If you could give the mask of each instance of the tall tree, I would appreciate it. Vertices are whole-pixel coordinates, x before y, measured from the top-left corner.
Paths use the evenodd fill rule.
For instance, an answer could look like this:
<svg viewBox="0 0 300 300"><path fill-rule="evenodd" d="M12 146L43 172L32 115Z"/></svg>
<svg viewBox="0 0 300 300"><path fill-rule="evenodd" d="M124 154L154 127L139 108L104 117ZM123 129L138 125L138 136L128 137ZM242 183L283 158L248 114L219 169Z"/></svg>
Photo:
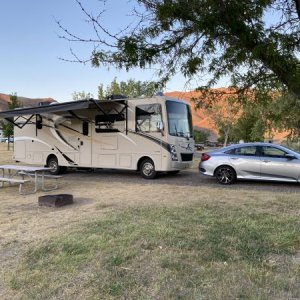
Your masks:
<svg viewBox="0 0 300 300"><path fill-rule="evenodd" d="M208 74L212 75L201 89L206 91L217 83L221 78L230 76L232 85L240 92L250 89L262 89L286 91L300 100L300 65L299 61L300 41L300 0L263 0L247 1L225 0L136 0L137 4L133 11L135 17L130 24L124 24L124 30L114 33L104 26L102 20L103 12L96 17L96 13L88 11L79 0L75 0L91 24L94 31L93 36L82 38L58 23L63 32L62 37L70 41L91 43L96 46L87 61L91 62L93 66L111 65L128 70L136 67L145 68L157 65L159 69L158 73L162 82L167 82L176 72L181 72L188 79L196 75L201 76Z"/></svg>
<svg viewBox="0 0 300 300"><path fill-rule="evenodd" d="M9 151L10 140L11 138L14 134L14 128L12 123L6 121L3 125L3 134L8 140L8 149ZM10 101L8 104L8 109L14 109L20 107L20 102L19 104L18 98L16 93L12 93L10 96Z"/></svg>
<svg viewBox="0 0 300 300"><path fill-rule="evenodd" d="M195 127L197 128L194 127L194 137L195 143L205 143L207 140L209 136L210 135L208 130L199 128Z"/></svg>
<svg viewBox="0 0 300 300"><path fill-rule="evenodd" d="M124 81L118 82L116 77L110 84L105 87L101 83L98 87L98 99L105 99L106 96L113 95L123 95L128 97L133 98L144 96L148 96L149 97L155 94L161 90L161 86L152 81L137 81L133 79L129 79L128 81Z"/></svg>
<svg viewBox="0 0 300 300"><path fill-rule="evenodd" d="M94 97L93 96L91 93L83 91L79 92L74 91L72 94L72 96L73 100L77 101L82 100L87 100Z"/></svg>
<svg viewBox="0 0 300 300"><path fill-rule="evenodd" d="M227 144L229 138L232 133L233 129L237 122L241 114L241 104L238 103L235 98L231 97L224 97L214 103L214 105L208 105L202 104L202 107L206 108L206 112L212 121L213 125L218 129L219 133L224 139L224 148Z"/></svg>
<svg viewBox="0 0 300 300"><path fill-rule="evenodd" d="M242 112L232 128L231 134L231 138L236 141L242 140L246 142L254 142L263 141L265 138L272 139L273 131L273 124L270 117L269 112L269 107L265 103L261 103L257 102L253 103L250 100L244 104Z"/></svg>

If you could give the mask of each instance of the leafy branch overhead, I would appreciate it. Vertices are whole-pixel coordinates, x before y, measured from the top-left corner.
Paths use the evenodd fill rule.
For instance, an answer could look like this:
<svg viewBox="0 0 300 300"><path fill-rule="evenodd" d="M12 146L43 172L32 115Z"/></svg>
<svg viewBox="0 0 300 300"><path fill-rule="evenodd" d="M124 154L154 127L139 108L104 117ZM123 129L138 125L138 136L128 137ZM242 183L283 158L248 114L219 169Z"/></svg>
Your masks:
<svg viewBox="0 0 300 300"><path fill-rule="evenodd" d="M154 67L159 68L158 73L163 84L180 71L188 80L195 77L208 78L199 89L206 90L216 85L221 78L230 78L231 84L235 89L241 92L251 89L265 89L289 92L295 98L300 98L300 65L299 61L300 39L300 0L260 0L252 1L216 0L137 0L133 13L133 22L124 25L123 29L116 33L110 32L110 28L105 28L102 22L104 11L97 15L87 10L79 0L75 0L92 26L93 32L91 37L80 37L64 27L59 21L58 24L62 31L61 37L70 41L91 43L95 47L87 60L80 60L75 55L75 61L85 62L90 61L94 67L113 66L127 70L137 67L143 68Z"/></svg>

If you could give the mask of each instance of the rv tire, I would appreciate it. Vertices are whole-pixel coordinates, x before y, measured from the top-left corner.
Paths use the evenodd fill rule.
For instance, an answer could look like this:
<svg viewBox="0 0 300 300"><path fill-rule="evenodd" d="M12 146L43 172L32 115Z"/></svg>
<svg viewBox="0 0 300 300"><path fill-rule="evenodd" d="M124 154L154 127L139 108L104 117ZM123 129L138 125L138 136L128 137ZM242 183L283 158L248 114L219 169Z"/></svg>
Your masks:
<svg viewBox="0 0 300 300"><path fill-rule="evenodd" d="M62 171L62 167L59 166L57 158L53 156L48 159L47 166L52 169L48 171L53 175L56 175L60 174L63 170Z"/></svg>
<svg viewBox="0 0 300 300"><path fill-rule="evenodd" d="M152 160L150 159L146 159L144 160L143 160L140 166L140 173L143 178L148 179L153 179L157 176L157 172L155 170L155 166Z"/></svg>

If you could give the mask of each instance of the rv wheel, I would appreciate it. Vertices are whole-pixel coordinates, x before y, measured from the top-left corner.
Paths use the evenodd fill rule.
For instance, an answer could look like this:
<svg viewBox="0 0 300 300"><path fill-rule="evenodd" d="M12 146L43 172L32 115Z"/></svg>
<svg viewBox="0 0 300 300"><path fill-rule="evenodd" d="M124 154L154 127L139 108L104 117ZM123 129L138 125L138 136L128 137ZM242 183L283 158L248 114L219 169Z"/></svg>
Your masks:
<svg viewBox="0 0 300 300"><path fill-rule="evenodd" d="M142 177L146 179L154 179L156 177L157 173L155 170L155 167L153 161L150 159L146 159L142 161L140 168L140 172Z"/></svg>
<svg viewBox="0 0 300 300"><path fill-rule="evenodd" d="M52 169L48 171L53 175L57 175L60 174L61 170L61 168L58 164L58 161L56 157L50 157L47 164L48 167Z"/></svg>

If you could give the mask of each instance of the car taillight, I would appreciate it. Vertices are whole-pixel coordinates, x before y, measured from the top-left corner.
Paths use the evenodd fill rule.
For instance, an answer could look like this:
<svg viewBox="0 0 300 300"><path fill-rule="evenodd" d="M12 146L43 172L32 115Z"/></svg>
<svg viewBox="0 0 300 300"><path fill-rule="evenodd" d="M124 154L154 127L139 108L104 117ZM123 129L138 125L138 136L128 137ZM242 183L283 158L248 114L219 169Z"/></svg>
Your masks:
<svg viewBox="0 0 300 300"><path fill-rule="evenodd" d="M207 161L210 157L207 153L203 153L201 157L201 161Z"/></svg>

